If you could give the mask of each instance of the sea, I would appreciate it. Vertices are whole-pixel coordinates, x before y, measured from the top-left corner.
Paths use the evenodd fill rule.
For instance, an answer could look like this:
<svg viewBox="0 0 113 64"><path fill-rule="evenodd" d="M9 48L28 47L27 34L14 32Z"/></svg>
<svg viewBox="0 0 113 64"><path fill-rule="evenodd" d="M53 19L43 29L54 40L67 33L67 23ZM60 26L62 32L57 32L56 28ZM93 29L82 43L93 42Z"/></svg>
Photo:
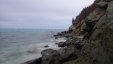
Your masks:
<svg viewBox="0 0 113 64"><path fill-rule="evenodd" d="M0 64L20 64L25 62L31 60L41 57L41 52L42 50L50 48L55 49L59 49L59 47L54 43L62 42L60 41L65 41L66 39L64 38L60 38L56 39L52 36L55 34L59 32L64 31L63 29L0 29ZM48 46L49 47L44 47L44 46Z"/></svg>

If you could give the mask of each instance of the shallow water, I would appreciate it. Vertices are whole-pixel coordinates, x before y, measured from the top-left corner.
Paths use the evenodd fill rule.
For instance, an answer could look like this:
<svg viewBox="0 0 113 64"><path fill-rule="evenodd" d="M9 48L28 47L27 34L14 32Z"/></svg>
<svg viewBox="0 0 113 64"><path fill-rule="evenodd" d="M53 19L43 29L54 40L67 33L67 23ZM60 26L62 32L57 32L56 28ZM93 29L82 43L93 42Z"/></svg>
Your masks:
<svg viewBox="0 0 113 64"><path fill-rule="evenodd" d="M57 40L52 37L53 34L51 33L55 33L63 30L27 30L29 29L25 30L26 29L22 30L7 29L3 30L5 29L0 29L0 64L19 64L26 61L37 58L41 56L40 52L45 49L47 49L43 47L46 45L50 46L48 48L58 49L57 45L55 43L59 42L60 41L65 41L65 39L61 38L57 39Z"/></svg>

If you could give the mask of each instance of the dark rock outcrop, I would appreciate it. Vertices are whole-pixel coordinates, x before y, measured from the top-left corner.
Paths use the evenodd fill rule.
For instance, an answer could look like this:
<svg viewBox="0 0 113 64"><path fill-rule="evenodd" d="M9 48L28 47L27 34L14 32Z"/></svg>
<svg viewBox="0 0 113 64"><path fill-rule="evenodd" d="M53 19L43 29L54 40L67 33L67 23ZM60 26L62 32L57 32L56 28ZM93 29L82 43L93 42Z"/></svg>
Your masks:
<svg viewBox="0 0 113 64"><path fill-rule="evenodd" d="M113 4L112 0L102 0L96 4L96 8L85 18L83 20L85 21L80 25L81 24L79 23L83 21L79 21L77 24L79 25L79 28L76 24L75 28L77 27L78 28L77 31L79 32L73 32L77 30L75 29L73 30L72 34L75 36L83 35L84 37L84 38L83 42L85 43L83 47L82 48L81 53L82 51L82 57L81 57L77 60L67 62L64 64L83 64L81 63L88 64L113 64L113 52L112 54L113 50L113 30L112 32L113 27L112 27L113 25L112 20L113 22L112 18L113 20ZM81 62L78 62L78 60L80 61L81 59Z"/></svg>
<svg viewBox="0 0 113 64"><path fill-rule="evenodd" d="M64 42L59 42L58 45L58 47L65 47L66 45L66 43Z"/></svg>
<svg viewBox="0 0 113 64"><path fill-rule="evenodd" d="M77 53L78 54L80 53L78 52L77 52L76 47L75 49L74 45L72 45L65 48L61 48L60 50L58 50L62 59L61 62L63 63L70 60L77 59L78 57ZM69 53L69 51L70 51L70 52Z"/></svg>
<svg viewBox="0 0 113 64"><path fill-rule="evenodd" d="M69 32L70 34L71 30L67 31L63 31L58 33L52 36L56 37L54 38L56 39L60 37L63 37L68 38L69 36Z"/></svg>
<svg viewBox="0 0 113 64"><path fill-rule="evenodd" d="M38 59L31 60L24 63L21 64L41 64L42 62L42 58L38 58Z"/></svg>
<svg viewBox="0 0 113 64"><path fill-rule="evenodd" d="M42 64L60 64L60 59L61 61L60 54L55 50L51 49L47 49L45 50L44 50L41 52L42 56Z"/></svg>
<svg viewBox="0 0 113 64"><path fill-rule="evenodd" d="M46 48L50 46L46 45L44 47Z"/></svg>

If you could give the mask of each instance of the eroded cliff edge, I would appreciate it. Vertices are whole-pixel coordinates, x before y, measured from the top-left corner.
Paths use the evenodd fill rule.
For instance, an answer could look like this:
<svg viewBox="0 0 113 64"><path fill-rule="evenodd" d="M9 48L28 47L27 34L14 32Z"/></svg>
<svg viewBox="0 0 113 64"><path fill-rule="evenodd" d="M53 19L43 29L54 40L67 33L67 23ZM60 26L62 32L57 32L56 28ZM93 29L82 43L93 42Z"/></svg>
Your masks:
<svg viewBox="0 0 113 64"><path fill-rule="evenodd" d="M69 29L69 33L70 37L68 37L67 41L64 43L63 44L64 46L60 48L62 49L56 50L49 49L42 51L42 58L36 59L38 60L34 60L31 62L27 62L27 64L113 64L113 0L95 0L95 1L91 6L84 8L82 12L76 17L77 18L72 20L72 24Z"/></svg>

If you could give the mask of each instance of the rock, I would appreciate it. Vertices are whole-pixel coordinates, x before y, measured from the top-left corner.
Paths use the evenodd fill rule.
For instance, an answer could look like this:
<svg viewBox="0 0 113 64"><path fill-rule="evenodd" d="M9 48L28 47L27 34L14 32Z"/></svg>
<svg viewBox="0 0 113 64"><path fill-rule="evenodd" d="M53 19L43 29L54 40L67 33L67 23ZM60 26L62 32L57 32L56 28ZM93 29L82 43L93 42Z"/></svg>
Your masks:
<svg viewBox="0 0 113 64"><path fill-rule="evenodd" d="M69 27L69 31L72 31L76 28L74 27L76 26L72 25Z"/></svg>
<svg viewBox="0 0 113 64"><path fill-rule="evenodd" d="M113 64L113 45L112 47L113 41L113 1L112 1L108 3L108 6L106 14L107 18L107 23L106 27L104 31L104 39L103 39L105 44L107 44L105 46L107 47L105 48L108 54L110 61L112 61Z"/></svg>
<svg viewBox="0 0 113 64"><path fill-rule="evenodd" d="M50 47L47 45L43 46L46 47Z"/></svg>
<svg viewBox="0 0 113 64"><path fill-rule="evenodd" d="M91 21L93 22L86 22L86 25L83 30L85 32L91 33L95 24L95 22Z"/></svg>
<svg viewBox="0 0 113 64"><path fill-rule="evenodd" d="M58 43L54 43L57 44L58 46Z"/></svg>
<svg viewBox="0 0 113 64"><path fill-rule="evenodd" d="M85 22L97 22L100 18L102 16L105 14L105 10L98 8L96 8L93 12L89 14L90 15L86 18Z"/></svg>
<svg viewBox="0 0 113 64"><path fill-rule="evenodd" d="M58 33L52 36L56 37L54 38L57 39L59 37L63 37L68 38L69 36L70 31L63 31Z"/></svg>
<svg viewBox="0 0 113 64"><path fill-rule="evenodd" d="M65 34L64 36L65 38L69 38L71 36L69 34Z"/></svg>
<svg viewBox="0 0 113 64"><path fill-rule="evenodd" d="M91 38L90 36L91 40L93 40L93 41L97 39L102 35L103 31L103 30L106 26L104 25L107 25L107 20L106 15L105 15L101 17L99 21L95 24L94 28L94 32L93 33Z"/></svg>
<svg viewBox="0 0 113 64"><path fill-rule="evenodd" d="M51 49L47 49L45 50L44 50L41 52L42 56L42 64L60 64L60 59L61 61L60 54L55 50Z"/></svg>
<svg viewBox="0 0 113 64"><path fill-rule="evenodd" d="M95 23L94 29L101 29L105 28L105 25L107 25L107 16L105 15L104 14L96 24Z"/></svg>
<svg viewBox="0 0 113 64"><path fill-rule="evenodd" d="M108 2L113 1L113 0L102 0Z"/></svg>
<svg viewBox="0 0 113 64"><path fill-rule="evenodd" d="M71 44L72 40L73 39L68 38L65 42L67 47L68 46Z"/></svg>
<svg viewBox="0 0 113 64"><path fill-rule="evenodd" d="M80 49L78 50L82 49L83 44L82 46L80 43L76 43L75 45L76 49Z"/></svg>
<svg viewBox="0 0 113 64"><path fill-rule="evenodd" d="M59 52L62 59L62 62L68 61L72 59L77 59L78 55L77 57L77 53L80 53L78 52L77 52L76 47L75 49L74 45L72 45L66 48L62 48L59 50L57 51Z"/></svg>
<svg viewBox="0 0 113 64"><path fill-rule="evenodd" d="M97 7L102 9L106 9L108 5L107 6L107 2L103 1L100 2L96 4Z"/></svg>
<svg viewBox="0 0 113 64"><path fill-rule="evenodd" d="M79 44L81 44L83 39L83 36L76 36L71 39L68 39L65 41L66 45L67 46Z"/></svg>
<svg viewBox="0 0 113 64"><path fill-rule="evenodd" d="M72 19L72 25L76 25L77 23L75 19L73 17Z"/></svg>
<svg viewBox="0 0 113 64"><path fill-rule="evenodd" d="M83 30L86 28L86 25L84 21L83 24L81 26L81 34L83 34L87 31Z"/></svg>
<svg viewBox="0 0 113 64"><path fill-rule="evenodd" d="M111 1L108 5L107 11L107 15L106 13L108 21L108 25L107 25L112 31L113 29L113 1Z"/></svg>
<svg viewBox="0 0 113 64"><path fill-rule="evenodd" d="M92 13L91 12L87 18L86 17L85 24L85 28L83 28L84 33L85 32L88 32L90 34L92 31L96 23L96 21L97 23L99 19L105 14L105 10L99 9L101 8L96 8ZM97 5L100 5L101 1L100 3Z"/></svg>
<svg viewBox="0 0 113 64"><path fill-rule="evenodd" d="M81 32L83 30L85 32L87 32L82 35L86 36L84 35L87 34L88 35L88 39L85 39L82 41L86 43L82 44L84 46L81 46L81 45L81 44L77 43L78 40L74 38L71 38L73 39L67 41L69 45L70 46L74 44L76 50L79 50L80 53L80 50L81 50L82 53L81 56L76 55L79 57L75 60L71 60L63 63L66 64L113 64L113 48L112 50L113 46L112 47L113 43L113 1L111 0L102 0L98 3L96 3L97 8L93 9L95 10L89 14L85 19L85 23L81 25L80 26L80 22L79 22L75 25L79 25L74 27L78 27L77 29L73 29L73 32L77 34L80 33L76 31L79 31L81 28ZM79 48L80 48L81 47L82 48L80 49L76 49ZM107 7L107 11L106 9ZM80 46L80 47L78 46L80 45Z"/></svg>
<svg viewBox="0 0 113 64"><path fill-rule="evenodd" d="M31 60L24 63L21 64L41 64L42 60L42 58L38 58L38 59Z"/></svg>
<svg viewBox="0 0 113 64"><path fill-rule="evenodd" d="M59 42L58 45L58 47L65 47L66 45L66 43L64 42Z"/></svg>

